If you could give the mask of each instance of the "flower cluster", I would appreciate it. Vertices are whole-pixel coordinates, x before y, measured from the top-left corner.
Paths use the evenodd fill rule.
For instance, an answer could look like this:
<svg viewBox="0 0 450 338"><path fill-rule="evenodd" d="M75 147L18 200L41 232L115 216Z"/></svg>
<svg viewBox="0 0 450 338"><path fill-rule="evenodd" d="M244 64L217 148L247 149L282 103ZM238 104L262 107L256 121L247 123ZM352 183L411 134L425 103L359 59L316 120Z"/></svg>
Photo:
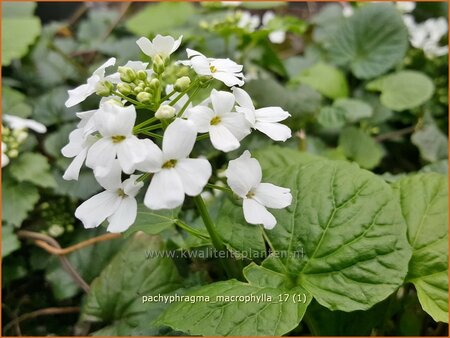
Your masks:
<svg viewBox="0 0 450 338"><path fill-rule="evenodd" d="M82 165L92 169L97 181L105 190L82 203L76 211L75 216L82 221L86 228L97 227L107 219L109 232L122 232L129 228L136 219L138 193L147 185L143 201L145 206L153 210L172 209L182 205L186 196L198 196L204 191L214 171L208 159L190 157L196 142L209 139L214 148L225 153L240 148L240 142L255 129L276 141L284 141L292 136L289 127L279 123L291 115L279 107L255 108L249 94L239 87L244 84L243 67L231 60L208 58L196 50L187 49L188 60L171 62L170 57L180 46L182 37L176 40L169 36L157 36L151 41L146 38L140 38L137 43L143 53L150 57L151 63L132 61L106 76L106 70L115 65L116 60L112 57L97 69L86 83L68 92L67 108L76 105L95 93L102 97L98 109L76 113L80 120L76 129L69 134L69 142L62 150L63 155L73 159L63 176L67 180L77 180ZM275 217L265 208L281 209L290 205L292 197L289 190L269 183L261 183L262 178L261 167L247 150L240 157L230 162L226 171L227 189L243 200L243 210L246 221L252 224L260 224L269 229L276 225ZM198 106L192 103L200 88L208 88L212 81L220 81L229 89L224 91L212 89L209 95ZM188 67L190 72L176 72L186 74L168 84L166 73L172 67L182 69Z"/></svg>

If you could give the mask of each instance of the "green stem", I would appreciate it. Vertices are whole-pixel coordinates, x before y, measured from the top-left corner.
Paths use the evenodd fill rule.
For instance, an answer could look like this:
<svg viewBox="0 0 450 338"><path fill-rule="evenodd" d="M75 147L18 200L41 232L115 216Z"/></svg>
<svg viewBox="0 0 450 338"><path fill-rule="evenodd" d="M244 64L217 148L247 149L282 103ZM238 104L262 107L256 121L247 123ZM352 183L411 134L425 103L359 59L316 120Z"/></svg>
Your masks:
<svg viewBox="0 0 450 338"><path fill-rule="evenodd" d="M272 253L276 253L276 251L274 247L266 233L264 227L260 226L262 233L263 237L268 244L272 252Z"/></svg>
<svg viewBox="0 0 450 338"><path fill-rule="evenodd" d="M136 100L130 98L116 91L111 91L111 93L117 96L118 96L123 99L126 100L131 103L137 106L148 107L150 107L145 105L144 105L140 102Z"/></svg>
<svg viewBox="0 0 450 338"><path fill-rule="evenodd" d="M158 134L147 131L142 131L142 130L139 132L145 135L149 136L162 140L163 138L164 137Z"/></svg>
<svg viewBox="0 0 450 338"><path fill-rule="evenodd" d="M206 134L203 134L197 137L196 140L197 141L203 140L206 139L210 138L209 137L209 133L204 133Z"/></svg>
<svg viewBox="0 0 450 338"><path fill-rule="evenodd" d="M172 90L172 92L171 92L162 98L161 99L160 101L163 102L169 99L172 95L176 93L176 90Z"/></svg>
<svg viewBox="0 0 450 338"><path fill-rule="evenodd" d="M179 226L181 228L185 230L193 235L202 239L209 239L211 238L207 235L191 227L182 221L177 219L176 221L175 219L175 224Z"/></svg>
<svg viewBox="0 0 450 338"><path fill-rule="evenodd" d="M156 117L152 117L152 118L147 119L149 120L144 121L141 123L137 125L133 128L133 132L135 132L140 129L147 125L152 123L158 120Z"/></svg>
<svg viewBox="0 0 450 338"><path fill-rule="evenodd" d="M233 193L229 188L217 185L211 184L210 185L209 183L205 186L209 188L223 191L233 194Z"/></svg>
<svg viewBox="0 0 450 338"><path fill-rule="evenodd" d="M144 181L149 177L153 175L153 173L145 173L141 175L136 181L137 182L142 182Z"/></svg>
<svg viewBox="0 0 450 338"><path fill-rule="evenodd" d="M162 128L162 124L160 123L158 124L153 125L146 127L142 128L138 130L137 131L137 132L144 131L149 131L156 130Z"/></svg>
<svg viewBox="0 0 450 338"><path fill-rule="evenodd" d="M198 77L196 80L192 82L190 86L180 93L173 101L169 103L170 106L174 106L183 96L193 88L198 85L199 81Z"/></svg>
<svg viewBox="0 0 450 338"><path fill-rule="evenodd" d="M178 111L177 117L181 117L182 116L184 112L192 101L194 97L197 93L199 89L199 87L196 87L192 94L189 96L187 101L183 106L179 112Z"/></svg>

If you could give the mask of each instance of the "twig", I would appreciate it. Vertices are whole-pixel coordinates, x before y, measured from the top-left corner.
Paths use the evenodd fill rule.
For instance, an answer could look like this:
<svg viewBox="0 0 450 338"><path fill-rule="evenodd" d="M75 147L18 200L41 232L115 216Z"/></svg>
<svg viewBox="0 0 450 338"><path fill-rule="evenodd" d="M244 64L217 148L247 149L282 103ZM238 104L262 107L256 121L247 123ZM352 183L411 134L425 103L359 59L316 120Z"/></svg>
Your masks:
<svg viewBox="0 0 450 338"><path fill-rule="evenodd" d="M37 310L29 313L26 313L16 318L7 324L5 326L3 332L7 332L10 328L16 325L25 320L32 319L40 316L49 315L63 314L76 313L80 312L80 307L49 307L51 308L46 308Z"/></svg>
<svg viewBox="0 0 450 338"><path fill-rule="evenodd" d="M378 142L380 142L391 139L394 139L401 136L414 132L416 128L415 126L411 126L406 128L397 130L376 136L375 139Z"/></svg>

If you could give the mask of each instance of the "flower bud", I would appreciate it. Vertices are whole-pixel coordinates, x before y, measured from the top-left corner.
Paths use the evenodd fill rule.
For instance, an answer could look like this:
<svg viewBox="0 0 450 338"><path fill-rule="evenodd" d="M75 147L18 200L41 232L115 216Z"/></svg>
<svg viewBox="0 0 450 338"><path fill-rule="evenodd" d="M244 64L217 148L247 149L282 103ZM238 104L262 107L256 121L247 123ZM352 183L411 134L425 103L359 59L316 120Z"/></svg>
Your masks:
<svg viewBox="0 0 450 338"><path fill-rule="evenodd" d="M154 80L153 78L150 82L150 88L155 89L159 88L160 84L160 81L159 80L155 78Z"/></svg>
<svg viewBox="0 0 450 338"><path fill-rule="evenodd" d="M139 70L136 74L138 79L143 81L147 80L147 75L148 75L146 71L144 70Z"/></svg>
<svg viewBox="0 0 450 338"><path fill-rule="evenodd" d="M180 77L182 78L177 79L174 85L174 90L178 91L176 92L181 92L187 89L189 86L191 82L190 78L186 76Z"/></svg>
<svg viewBox="0 0 450 338"><path fill-rule="evenodd" d="M136 86L133 91L136 95L139 94L139 93L144 91L144 88L140 86Z"/></svg>
<svg viewBox="0 0 450 338"><path fill-rule="evenodd" d="M22 143L28 136L28 132L22 129L17 129L13 131L13 135L14 135L17 141L17 142Z"/></svg>
<svg viewBox="0 0 450 338"><path fill-rule="evenodd" d="M111 91L113 90L113 86L111 82L107 81L102 81L98 83L96 89L96 94L100 96L106 97L111 95Z"/></svg>
<svg viewBox="0 0 450 338"><path fill-rule="evenodd" d="M7 155L9 155L7 156L11 158L15 158L17 157L19 153L17 149L13 149L9 151Z"/></svg>
<svg viewBox="0 0 450 338"><path fill-rule="evenodd" d="M165 68L164 61L159 55L155 55L153 58L153 71L157 74L161 74L163 73Z"/></svg>
<svg viewBox="0 0 450 338"><path fill-rule="evenodd" d="M123 95L128 96L132 91L131 86L129 84L125 83L119 83L117 86L118 91L122 93Z"/></svg>
<svg viewBox="0 0 450 338"><path fill-rule="evenodd" d="M175 116L176 109L173 107L169 105L161 105L158 109L155 114L155 117L159 119L167 119L171 118Z"/></svg>
<svg viewBox="0 0 450 338"><path fill-rule="evenodd" d="M144 88L144 91L147 92L151 93L153 91L152 88L147 86L147 87Z"/></svg>
<svg viewBox="0 0 450 338"><path fill-rule="evenodd" d="M139 102L143 103L150 102L152 97L151 94L142 91L138 94L137 94L136 98Z"/></svg>
<svg viewBox="0 0 450 338"><path fill-rule="evenodd" d="M120 79L124 82L133 82L136 78L136 73L132 68L128 67L123 67L119 66L118 69L118 71L120 75Z"/></svg>

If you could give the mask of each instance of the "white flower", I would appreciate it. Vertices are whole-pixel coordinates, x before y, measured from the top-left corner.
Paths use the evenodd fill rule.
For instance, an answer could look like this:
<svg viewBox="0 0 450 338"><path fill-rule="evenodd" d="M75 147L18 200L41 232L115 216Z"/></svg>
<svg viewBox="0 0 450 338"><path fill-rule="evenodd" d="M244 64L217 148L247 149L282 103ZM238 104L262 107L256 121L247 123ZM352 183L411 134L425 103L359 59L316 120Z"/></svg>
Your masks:
<svg viewBox="0 0 450 338"><path fill-rule="evenodd" d="M4 114L3 116L3 120L8 124L11 129L15 130L26 129L30 129L35 131L36 132L40 133L44 133L48 130L47 129L44 125L36 121L29 119L25 119L17 116Z"/></svg>
<svg viewBox="0 0 450 338"><path fill-rule="evenodd" d="M247 29L251 32L255 31L258 27L260 24L260 20L258 16L256 15L251 15L251 13L247 11L239 13L240 17L239 21L237 25L240 28Z"/></svg>
<svg viewBox="0 0 450 338"><path fill-rule="evenodd" d="M86 135L83 128L77 128L70 133L69 138L69 143L61 149L61 153L66 157L70 158L74 158L73 160L66 170L63 176L63 179L68 180L78 180L81 167L85 160L89 149L95 142L96 138L90 135Z"/></svg>
<svg viewBox="0 0 450 338"><path fill-rule="evenodd" d="M117 160L111 164L111 169L108 175L103 177L96 177L98 181L105 191L93 196L78 207L75 212L75 216L82 221L85 228L93 228L99 226L106 218L109 223L107 230L111 232L122 232L128 229L134 223L137 213L137 203L135 197L143 185L143 182L136 182L138 175L133 175L122 183L121 178L121 169Z"/></svg>
<svg viewBox="0 0 450 338"><path fill-rule="evenodd" d="M170 36L162 36L158 34L151 42L147 37L142 37L136 41L143 53L153 58L158 54L162 59L167 58L174 52L178 49L181 43L183 36L181 36L176 40Z"/></svg>
<svg viewBox="0 0 450 338"><path fill-rule="evenodd" d="M166 104L162 104L158 109L155 114L155 117L159 119L167 119L171 118L175 116L176 110L175 108L171 106Z"/></svg>
<svg viewBox="0 0 450 338"><path fill-rule="evenodd" d="M269 39L272 43L279 44L283 43L285 41L286 37L286 31L285 31L281 29L277 29L269 33ZM263 24L263 26L268 26L269 24L275 17L274 13L271 11L267 11L263 16L262 20Z"/></svg>
<svg viewBox="0 0 450 338"><path fill-rule="evenodd" d="M177 115L189 100L189 95L185 94L172 106L175 110L175 115ZM173 85L167 85L166 88L166 93L170 93L173 91L174 87ZM181 116L186 117L186 111L191 108L192 108L192 104L193 103L189 102L183 115ZM171 101L172 100L167 100L160 104L163 105L169 105ZM174 95L170 96L173 100L174 96Z"/></svg>
<svg viewBox="0 0 450 338"><path fill-rule="evenodd" d="M7 147L5 143L3 141L1 144L2 157L1 158L1 166L4 167L9 164L10 161L8 156L6 155Z"/></svg>
<svg viewBox="0 0 450 338"><path fill-rule="evenodd" d="M262 175L260 164L256 159L252 158L250 152L245 151L240 157L234 160L230 161L226 172L227 182L230 187L239 197L243 198L243 209L245 220L251 224L261 224L267 229L272 229L276 224L276 218L265 208L281 209L290 205L292 201L292 196L289 189L277 186L270 183L261 183Z"/></svg>
<svg viewBox="0 0 450 338"><path fill-rule="evenodd" d="M236 7L241 5L242 1L221 1L221 5L227 7Z"/></svg>
<svg viewBox="0 0 450 338"><path fill-rule="evenodd" d="M206 106L200 105L191 108L188 113L189 118L196 126L199 133L208 133L212 144L217 149L226 152L239 148L241 140L250 133L250 125L243 113L237 112L232 112L235 102L235 98L233 94L223 91L217 91L213 89L210 97L212 105L212 109Z"/></svg>
<svg viewBox="0 0 450 338"><path fill-rule="evenodd" d="M96 171L96 175L104 175L116 157L125 173L130 174L134 171L134 166L145 159L145 142L133 135L133 129L136 118L136 111L133 105L124 107L107 100L93 116L97 129L102 137L89 148L86 160L86 165Z"/></svg>
<svg viewBox="0 0 450 338"><path fill-rule="evenodd" d="M115 58L111 58L105 62L105 63L95 70L92 76L88 78L86 84L81 85L74 89L68 91L69 97L65 103L66 107L71 107L82 102L89 96L96 92L97 86L99 82L105 78L105 69L115 64L116 60Z"/></svg>
<svg viewBox="0 0 450 338"><path fill-rule="evenodd" d="M208 58L199 52L191 49L186 49L189 60L182 61L178 62L185 65L191 66L198 75L206 76L210 76L222 82L229 87L237 85L240 86L244 85L242 70L243 66L236 63L229 59L222 59Z"/></svg>
<svg viewBox="0 0 450 338"><path fill-rule="evenodd" d="M192 159L188 157L192 150L196 139L197 132L195 127L190 121L184 120L178 118L168 126L165 131L162 146L162 151L155 147L147 147L148 160L137 166L137 169L146 172L153 172L154 174L144 199L144 204L149 208L155 210L176 208L182 204L186 195L193 196L199 195L210 178L212 171L210 163L205 159Z"/></svg>
<svg viewBox="0 0 450 338"><path fill-rule="evenodd" d="M344 17L351 17L354 13L353 7L348 3L346 2L340 2L340 3L342 7L342 13Z"/></svg>
<svg viewBox="0 0 450 338"><path fill-rule="evenodd" d="M403 13L409 13L413 11L416 7L416 3L414 2L402 1L398 1L400 2L396 2L396 6L399 11Z"/></svg>
<svg viewBox="0 0 450 338"><path fill-rule="evenodd" d="M153 74L153 70L151 69L147 69L149 63L145 63L140 61L128 61L124 66L124 67L133 69L136 72L142 70L146 71L147 75L147 76L151 76ZM104 79L116 84L120 83L121 81L119 72L117 72L105 77Z"/></svg>
<svg viewBox="0 0 450 338"><path fill-rule="evenodd" d="M251 99L247 92L239 88L233 87L233 93L240 107L237 107L237 111L244 113L247 119L251 124L253 128L260 131L276 141L285 141L292 136L290 128L278 122L283 121L291 115L286 111L285 111L280 107L270 107L255 109Z"/></svg>

